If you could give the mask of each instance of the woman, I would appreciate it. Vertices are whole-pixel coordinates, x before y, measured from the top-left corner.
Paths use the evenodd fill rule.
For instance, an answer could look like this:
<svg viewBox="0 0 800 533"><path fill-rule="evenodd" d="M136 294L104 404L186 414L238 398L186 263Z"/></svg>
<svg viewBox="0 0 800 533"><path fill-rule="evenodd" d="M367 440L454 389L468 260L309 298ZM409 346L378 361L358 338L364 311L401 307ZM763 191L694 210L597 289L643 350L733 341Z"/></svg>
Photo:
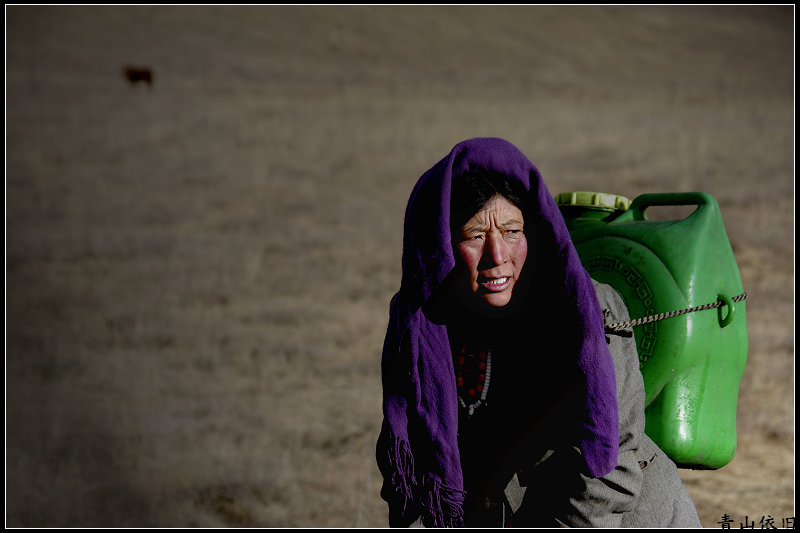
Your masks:
<svg viewBox="0 0 800 533"><path fill-rule="evenodd" d="M377 448L377 459L385 480L381 495L388 502L390 526L588 526L615 527L700 526L694 507L681 483L675 466L644 433L644 390L633 339L605 335L603 309L609 310L615 323L628 319L623 304L611 288L594 283L581 265L558 208L534 165L515 147L503 139L484 138L465 141L420 178L411 194L405 216L401 288L392 301L383 355L384 421Z"/></svg>

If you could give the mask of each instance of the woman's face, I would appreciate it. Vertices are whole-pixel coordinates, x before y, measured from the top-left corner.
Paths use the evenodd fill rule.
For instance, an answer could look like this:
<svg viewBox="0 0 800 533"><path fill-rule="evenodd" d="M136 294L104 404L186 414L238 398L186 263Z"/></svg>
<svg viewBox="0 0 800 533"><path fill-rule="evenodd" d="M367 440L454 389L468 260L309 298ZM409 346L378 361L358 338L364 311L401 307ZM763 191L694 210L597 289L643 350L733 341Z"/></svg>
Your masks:
<svg viewBox="0 0 800 533"><path fill-rule="evenodd" d="M511 300L514 289L519 284L523 266L528 254L528 244L524 229L524 223L522 211L501 195L497 194L461 228L460 235L455 235L456 247L456 256L462 263L462 271L457 283L457 288L469 301L483 309L497 309L506 306Z"/></svg>

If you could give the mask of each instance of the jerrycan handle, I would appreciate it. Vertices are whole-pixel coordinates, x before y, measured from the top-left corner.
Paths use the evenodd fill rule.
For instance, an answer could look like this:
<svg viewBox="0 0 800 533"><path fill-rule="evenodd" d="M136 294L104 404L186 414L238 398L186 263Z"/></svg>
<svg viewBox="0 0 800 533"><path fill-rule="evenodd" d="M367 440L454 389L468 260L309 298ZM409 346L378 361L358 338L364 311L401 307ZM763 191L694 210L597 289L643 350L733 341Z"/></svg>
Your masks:
<svg viewBox="0 0 800 533"><path fill-rule="evenodd" d="M658 206L673 206L696 205L697 209L690 217L699 211L710 208L715 209L717 205L716 199L711 194L700 192L682 192L680 193L651 193L643 194L634 199L628 210L623 213L612 222L612 224L634 221L643 221L648 220L645 212L649 207Z"/></svg>

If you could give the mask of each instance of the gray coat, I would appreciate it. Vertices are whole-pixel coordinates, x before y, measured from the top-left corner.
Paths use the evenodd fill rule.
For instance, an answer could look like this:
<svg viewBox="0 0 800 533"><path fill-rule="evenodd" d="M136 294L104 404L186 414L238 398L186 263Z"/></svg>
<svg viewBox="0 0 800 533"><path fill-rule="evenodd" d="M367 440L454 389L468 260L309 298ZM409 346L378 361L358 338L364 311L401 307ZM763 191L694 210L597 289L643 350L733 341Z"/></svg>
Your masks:
<svg viewBox="0 0 800 533"><path fill-rule="evenodd" d="M676 466L644 432L645 424L644 404L645 394L634 338L610 335L609 347L615 364L619 412L620 438L619 460L616 469L602 478L594 479L578 474L577 488L564 512L560 512L556 524L574 527L702 527L695 506L682 484ZM516 475L506 489L504 506L508 506L511 513L524 513L528 499L548 489L536 482L547 477L534 475ZM628 312L619 295L609 286L595 282L595 288L602 308L611 311L608 324L629 321ZM536 466L547 472L548 461L558 461L555 453L550 453Z"/></svg>
<svg viewBox="0 0 800 533"><path fill-rule="evenodd" d="M644 402L645 392L634 338L609 335L609 347L615 364L619 415L620 437L619 457L616 469L602 478L594 479L581 475L575 465L581 463L577 448L570 450L548 451L536 459L525 461L532 465L514 473L502 493L486 499L487 509L497 509L504 526L525 527L702 527L695 506L682 484L676 466L644 432L645 424ZM629 315L619 295L609 286L594 282L601 307L610 311L609 324L629 321ZM419 520L411 526L421 525Z"/></svg>

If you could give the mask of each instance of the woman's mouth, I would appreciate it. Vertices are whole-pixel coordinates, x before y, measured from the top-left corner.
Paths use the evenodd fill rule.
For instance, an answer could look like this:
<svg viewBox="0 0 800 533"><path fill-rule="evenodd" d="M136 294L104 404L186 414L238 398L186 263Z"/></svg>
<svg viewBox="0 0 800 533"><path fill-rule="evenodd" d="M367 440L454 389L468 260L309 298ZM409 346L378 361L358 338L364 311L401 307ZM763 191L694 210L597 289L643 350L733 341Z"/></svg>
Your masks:
<svg viewBox="0 0 800 533"><path fill-rule="evenodd" d="M492 292L501 292L505 290L509 287L510 283L510 277L501 277L499 278L494 278L481 282L481 285L488 290Z"/></svg>

